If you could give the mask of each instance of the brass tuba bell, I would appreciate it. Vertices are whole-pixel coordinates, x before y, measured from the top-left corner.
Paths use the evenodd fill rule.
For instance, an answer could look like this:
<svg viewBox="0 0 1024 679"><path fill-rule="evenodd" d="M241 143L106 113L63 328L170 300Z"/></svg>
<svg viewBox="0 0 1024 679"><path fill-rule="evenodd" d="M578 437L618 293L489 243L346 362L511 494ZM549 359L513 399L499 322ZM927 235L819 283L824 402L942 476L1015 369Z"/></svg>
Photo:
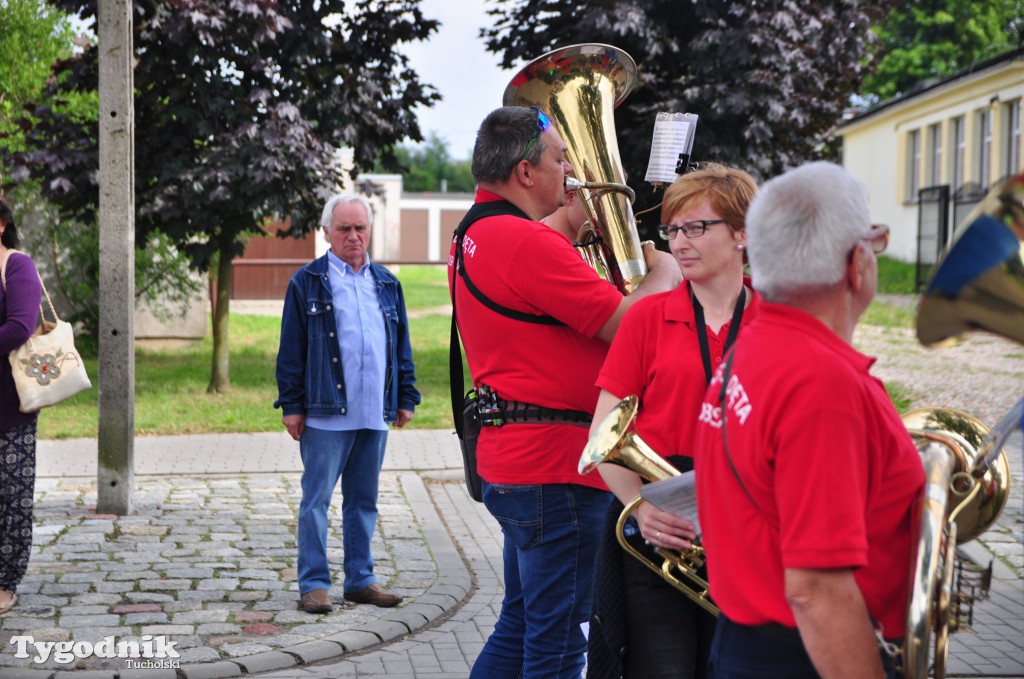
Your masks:
<svg viewBox="0 0 1024 679"><path fill-rule="evenodd" d="M911 586L903 651L904 678L925 679L929 673L929 653L934 635L934 678L944 679L949 633L963 627L964 610L975 597L959 592L953 582L956 545L980 536L996 521L1006 503L1010 484L1009 464L1003 444L1020 426L1024 405L1022 398L989 431L975 419L957 411L941 408L918 409L902 416L922 455L928 484L916 518L919 534L916 559L911 569ZM926 346L953 339L970 330L987 330L1024 344L1024 177L1019 174L992 191L968 216L933 271L918 308L916 322L918 338ZM974 567L981 592L987 591L991 565L987 571Z"/></svg>
<svg viewBox="0 0 1024 679"><path fill-rule="evenodd" d="M527 64L512 80L504 92L503 105L536 106L544 111L553 122L568 147L567 156L576 176L577 184L569 183L569 188L576 188L591 226L577 237L583 258L624 293L631 292L645 276L647 271L632 209L633 192L625 184L614 125L613 109L627 97L636 80L636 65L628 54L612 46L594 43L569 46L548 53Z"/></svg>
<svg viewBox="0 0 1024 679"><path fill-rule="evenodd" d="M677 476L681 473L661 458L635 431L634 422L638 408L638 399L634 394L619 402L601 422L590 437L579 462L579 474L591 473L601 463L613 463L627 468L651 482ZM697 544L687 550L668 550L656 547L655 552L664 560L659 565L632 546L625 538L624 527L632 511L644 499L639 496L626 505L617 522L616 536L623 549L711 614L718 616L720 611L710 599L708 582L696 573L705 563L705 550Z"/></svg>
<svg viewBox="0 0 1024 679"><path fill-rule="evenodd" d="M918 309L916 325L918 337L923 345L930 346L958 336L972 329L982 329L1024 344L1024 173L1011 178L986 196L967 217L931 274Z"/></svg>

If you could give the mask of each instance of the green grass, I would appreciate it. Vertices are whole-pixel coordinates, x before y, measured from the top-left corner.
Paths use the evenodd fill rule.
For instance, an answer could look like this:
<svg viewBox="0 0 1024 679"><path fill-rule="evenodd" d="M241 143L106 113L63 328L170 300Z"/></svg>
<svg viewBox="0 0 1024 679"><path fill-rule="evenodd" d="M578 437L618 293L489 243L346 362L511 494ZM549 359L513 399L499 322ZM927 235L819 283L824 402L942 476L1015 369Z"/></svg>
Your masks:
<svg viewBox="0 0 1024 679"><path fill-rule="evenodd" d="M135 430L138 435L165 435L207 433L281 431L280 411L271 407L278 394L274 373L281 321L277 317L232 314L230 329L232 390L226 394L207 394L213 338L208 337L189 346L166 349L137 348L136 353ZM452 428L448 369L450 314L436 311L449 303L444 266L404 266L397 272L402 281L410 314L410 331L419 389L424 397L409 428ZM40 414L39 436L46 439L97 437L97 360L86 358L84 363L95 387ZM913 311L875 301L860 322L889 327L913 327ZM896 404L909 403L905 390L890 384L890 394ZM412 314L416 311L435 311L424 315Z"/></svg>
<svg viewBox="0 0 1024 679"><path fill-rule="evenodd" d="M915 285L916 265L881 256L878 260L878 292L885 294L913 294L917 292Z"/></svg>
<svg viewBox="0 0 1024 679"><path fill-rule="evenodd" d="M915 313L913 309L907 309L875 300L871 304L859 321L862 324L874 325L889 328L914 328Z"/></svg>
<svg viewBox="0 0 1024 679"><path fill-rule="evenodd" d="M408 311L430 309L450 304L446 271L446 267L442 265L429 266L423 265L418 266L407 265L400 267L396 267L392 269L401 280Z"/></svg>
<svg viewBox="0 0 1024 679"><path fill-rule="evenodd" d="M913 400L912 395L909 390L899 383L895 382L889 382L884 384L890 399L898 412L902 413L908 410Z"/></svg>
<svg viewBox="0 0 1024 679"><path fill-rule="evenodd" d="M212 340L211 336L185 347L162 349L137 348L135 356L135 430L137 435L167 435L205 433L281 431L280 412L271 406L278 395L274 372L280 329L279 317L232 314L230 326L230 374L233 387L228 394L208 395ZM425 398L409 428L452 428L450 409L448 354L450 314L436 313L410 319L410 332L417 371L417 386ZM41 413L39 420L39 437L46 439L97 437L98 425L97 359L85 358L86 368L95 387ZM448 302L445 267L404 266L400 272L409 312L440 307Z"/></svg>

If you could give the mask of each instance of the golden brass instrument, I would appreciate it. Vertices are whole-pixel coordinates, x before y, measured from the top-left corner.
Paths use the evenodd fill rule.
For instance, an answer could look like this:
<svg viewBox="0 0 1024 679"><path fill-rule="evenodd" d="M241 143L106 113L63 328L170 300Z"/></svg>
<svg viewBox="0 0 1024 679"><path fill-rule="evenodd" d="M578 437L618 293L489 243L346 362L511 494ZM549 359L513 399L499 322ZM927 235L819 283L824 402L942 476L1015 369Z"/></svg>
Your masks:
<svg viewBox="0 0 1024 679"><path fill-rule="evenodd" d="M567 157L573 168L577 182L566 187L576 189L590 224L576 238L581 244L581 254L596 270L625 293L631 292L647 273L631 203L635 196L625 184L614 125L613 109L626 98L636 81L636 65L628 54L614 47L601 44L579 44L552 51L530 62L512 79L503 96L504 105L537 106L549 116L568 147Z"/></svg>
<svg viewBox="0 0 1024 679"><path fill-rule="evenodd" d="M948 408L919 408L903 414L902 419L921 453L926 473L926 492L920 502L918 516L919 537L907 613L907 630L904 640L904 677L922 679L928 676L930 636L934 635L935 679L943 677L948 648L948 634L963 627L962 614L973 601L968 599L972 594L954 592L953 577L956 545L966 543L982 534L997 520L1009 497L1010 483L1009 461L1001 445L1010 432L991 431L970 415ZM983 471L979 471L983 442L993 434L1002 439L998 453ZM974 568L982 590L987 591L992 569Z"/></svg>
<svg viewBox="0 0 1024 679"><path fill-rule="evenodd" d="M638 407L638 397L630 396L618 403L602 421L591 436L579 462L579 474L591 473L601 463L613 463L627 468L651 482L677 476L681 473L661 458L635 432L634 422ZM655 547L655 551L663 560L660 566L632 546L625 538L624 527L632 511L643 499L639 496L626 505L616 524L616 536L623 549L711 614L718 616L720 611L710 599L708 582L696 573L705 563L705 553L702 547L695 545L687 550L669 550Z"/></svg>
<svg viewBox="0 0 1024 679"><path fill-rule="evenodd" d="M934 639L934 677L943 679L948 649L948 634L964 626L964 612L974 597L953 588L955 547L980 535L996 521L1007 500L1010 481L1008 459L1002 444L1019 427L1024 409L1024 397L989 432L972 417L949 409L926 409L911 411L903 417L922 455L928 482L920 507L918 551L912 570L903 653L904 676L910 679L926 679L929 671L929 653ZM953 339L972 329L987 330L1024 344L1024 175L1018 175L992 191L968 216L933 271L918 309L916 322L918 338L926 346ZM978 589L986 592L992 566L986 571L975 567Z"/></svg>
<svg viewBox="0 0 1024 679"><path fill-rule="evenodd" d="M935 345L974 329L985 330L1024 344L1024 174L1013 177L989 193L968 216L932 272L917 312L917 332L919 340L926 346Z"/></svg>

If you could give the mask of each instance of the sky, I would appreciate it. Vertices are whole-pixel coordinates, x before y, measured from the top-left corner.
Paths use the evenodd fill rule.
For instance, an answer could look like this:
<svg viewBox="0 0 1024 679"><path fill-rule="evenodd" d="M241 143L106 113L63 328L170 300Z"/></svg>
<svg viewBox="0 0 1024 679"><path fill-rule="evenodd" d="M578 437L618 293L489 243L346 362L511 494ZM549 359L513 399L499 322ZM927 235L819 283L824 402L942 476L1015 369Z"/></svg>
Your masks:
<svg viewBox="0 0 1024 679"><path fill-rule="evenodd" d="M482 0L420 0L424 17L440 20L441 25L428 41L406 45L403 50L423 82L433 85L444 98L432 108L417 108L417 114L424 137L432 131L448 142L448 149L452 160L462 160L470 158L477 128L487 114L501 105L503 92L518 69L502 70L499 66L499 55L487 51L482 39L478 37L480 28L492 22L486 11L490 5Z"/></svg>

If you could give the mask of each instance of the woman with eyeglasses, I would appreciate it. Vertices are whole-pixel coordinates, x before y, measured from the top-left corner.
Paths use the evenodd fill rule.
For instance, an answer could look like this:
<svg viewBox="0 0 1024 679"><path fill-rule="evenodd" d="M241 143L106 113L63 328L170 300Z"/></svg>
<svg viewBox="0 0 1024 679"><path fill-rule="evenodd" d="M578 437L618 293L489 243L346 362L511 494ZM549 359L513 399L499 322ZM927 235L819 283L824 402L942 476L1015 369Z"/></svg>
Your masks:
<svg viewBox="0 0 1024 679"><path fill-rule="evenodd" d="M680 177L665 191L659 232L680 266L685 282L674 290L640 300L626 313L596 383L601 390L594 418L595 428L620 400L633 394L640 398L635 431L648 445L683 473L693 469L691 443L706 386L740 328L755 314L758 304L748 278L744 277L745 213L758 188L747 172L715 164L710 164ZM617 677L636 679L706 677L708 656L716 619L622 549L615 538L615 523L624 506L639 494L643 481L638 474L615 464L602 464L597 468L617 499L609 512L595 590L595 605L589 641L588 678ZM663 560L652 550L657 547L673 550L689 548L696 536L693 523L643 502L636 507L625 531L631 543L658 564Z"/></svg>
<svg viewBox="0 0 1024 679"><path fill-rule="evenodd" d="M13 213L8 203L0 196L0 267L4 281L0 293L0 381L0 615L7 614L17 603L16 590L27 570L32 542L32 522L34 489L37 412L23 413L7 356L27 341L37 326L42 293L39 276L31 258L15 250L20 243Z"/></svg>

